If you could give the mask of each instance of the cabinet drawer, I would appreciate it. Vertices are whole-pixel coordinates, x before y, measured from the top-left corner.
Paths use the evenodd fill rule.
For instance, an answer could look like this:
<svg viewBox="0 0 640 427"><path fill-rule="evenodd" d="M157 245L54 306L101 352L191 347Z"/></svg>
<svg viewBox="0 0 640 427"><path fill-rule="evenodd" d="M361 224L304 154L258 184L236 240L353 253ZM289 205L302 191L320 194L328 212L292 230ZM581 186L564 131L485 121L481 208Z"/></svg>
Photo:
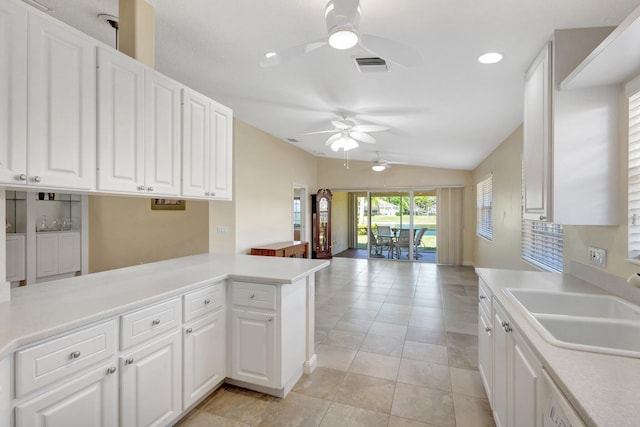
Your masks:
<svg viewBox="0 0 640 427"><path fill-rule="evenodd" d="M117 349L117 329L115 319L111 321L77 331L27 349L16 352L16 395L19 397L36 389L79 371L84 368L114 355Z"/></svg>
<svg viewBox="0 0 640 427"><path fill-rule="evenodd" d="M491 304L492 294L487 285L481 280L479 280L479 286L478 290L479 296L479 302L480 306L484 309L486 314L490 316L491 310Z"/></svg>
<svg viewBox="0 0 640 427"><path fill-rule="evenodd" d="M122 316L121 326L122 330L121 339L121 348L125 349L142 342L147 339L167 331L179 325L181 317L181 302L180 297L172 300L150 306Z"/></svg>
<svg viewBox="0 0 640 427"><path fill-rule="evenodd" d="M232 294L233 298L232 300L234 305L244 306L263 309L275 310L276 306L276 286L270 285L240 282L233 282Z"/></svg>
<svg viewBox="0 0 640 427"><path fill-rule="evenodd" d="M199 317L205 314L211 313L223 306L225 302L225 292L223 283L218 283L190 293L189 293L184 296L184 321L186 322Z"/></svg>

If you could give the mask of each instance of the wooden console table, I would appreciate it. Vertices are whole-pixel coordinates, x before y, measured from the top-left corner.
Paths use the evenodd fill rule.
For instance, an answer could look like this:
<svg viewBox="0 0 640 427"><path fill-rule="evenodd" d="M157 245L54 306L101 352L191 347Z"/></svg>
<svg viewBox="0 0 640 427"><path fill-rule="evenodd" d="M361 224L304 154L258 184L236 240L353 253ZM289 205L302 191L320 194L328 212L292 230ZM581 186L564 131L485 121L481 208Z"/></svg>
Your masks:
<svg viewBox="0 0 640 427"><path fill-rule="evenodd" d="M309 254L308 249L308 242L300 241L287 241L284 242L260 246L261 247L251 248L251 255L273 256L280 257L308 258Z"/></svg>

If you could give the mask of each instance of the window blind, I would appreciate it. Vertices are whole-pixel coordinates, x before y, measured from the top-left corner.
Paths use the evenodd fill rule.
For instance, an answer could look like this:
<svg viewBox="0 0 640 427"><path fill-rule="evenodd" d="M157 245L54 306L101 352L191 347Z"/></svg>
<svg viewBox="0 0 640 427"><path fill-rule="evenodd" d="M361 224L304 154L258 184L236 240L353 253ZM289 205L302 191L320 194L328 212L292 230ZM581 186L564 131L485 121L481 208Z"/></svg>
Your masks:
<svg viewBox="0 0 640 427"><path fill-rule="evenodd" d="M477 235L492 241L492 176L490 176L477 184Z"/></svg>
<svg viewBox="0 0 640 427"><path fill-rule="evenodd" d="M525 220L522 221L522 257L524 260L549 271L563 272L563 226L558 224Z"/></svg>
<svg viewBox="0 0 640 427"><path fill-rule="evenodd" d="M628 180L628 246L629 258L640 258L640 91L629 97L629 133L628 137L629 141Z"/></svg>

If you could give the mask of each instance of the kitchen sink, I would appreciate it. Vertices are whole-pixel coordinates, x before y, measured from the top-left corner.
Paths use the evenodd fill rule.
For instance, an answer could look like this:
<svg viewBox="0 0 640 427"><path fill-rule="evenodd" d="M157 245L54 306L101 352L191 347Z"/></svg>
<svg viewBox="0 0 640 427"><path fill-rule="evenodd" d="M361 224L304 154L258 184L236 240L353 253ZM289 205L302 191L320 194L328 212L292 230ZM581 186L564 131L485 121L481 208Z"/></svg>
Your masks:
<svg viewBox="0 0 640 427"><path fill-rule="evenodd" d="M536 320L549 335L543 334L547 340L556 345L577 350L590 351L623 356L640 358L640 322L618 321L605 321L595 318L573 317L561 317L543 314L534 316Z"/></svg>
<svg viewBox="0 0 640 427"><path fill-rule="evenodd" d="M533 314L537 313L604 318L632 320L640 321L640 307L613 296L604 295L540 290L507 288L503 291L514 299L527 311Z"/></svg>
<svg viewBox="0 0 640 427"><path fill-rule="evenodd" d="M615 296L592 294L526 289L507 288L502 291L524 311L542 336L553 345L578 350L630 357L640 358L640 307Z"/></svg>

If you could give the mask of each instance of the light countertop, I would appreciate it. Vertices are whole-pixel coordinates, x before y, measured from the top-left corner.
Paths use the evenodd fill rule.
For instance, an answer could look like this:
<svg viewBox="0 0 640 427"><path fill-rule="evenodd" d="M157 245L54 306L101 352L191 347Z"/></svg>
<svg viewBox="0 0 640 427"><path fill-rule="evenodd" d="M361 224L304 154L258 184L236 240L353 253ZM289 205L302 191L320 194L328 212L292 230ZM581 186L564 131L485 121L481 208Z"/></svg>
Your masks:
<svg viewBox="0 0 640 427"><path fill-rule="evenodd" d="M12 289L11 300L0 304L0 359L19 347L81 326L112 317L157 301L177 296L203 285L227 279L272 284L290 284L328 266L330 261L318 260L240 255L223 255L202 254L113 270Z"/></svg>
<svg viewBox="0 0 640 427"><path fill-rule="evenodd" d="M488 285L494 296L507 311L514 325L528 343L542 364L588 426L609 427L636 427L640 425L640 359L636 358L616 356L567 349L555 346L549 343L539 334L526 314L502 292L502 288L524 288L607 294L604 290L570 275L562 274L526 271L504 270L477 268L476 273Z"/></svg>

